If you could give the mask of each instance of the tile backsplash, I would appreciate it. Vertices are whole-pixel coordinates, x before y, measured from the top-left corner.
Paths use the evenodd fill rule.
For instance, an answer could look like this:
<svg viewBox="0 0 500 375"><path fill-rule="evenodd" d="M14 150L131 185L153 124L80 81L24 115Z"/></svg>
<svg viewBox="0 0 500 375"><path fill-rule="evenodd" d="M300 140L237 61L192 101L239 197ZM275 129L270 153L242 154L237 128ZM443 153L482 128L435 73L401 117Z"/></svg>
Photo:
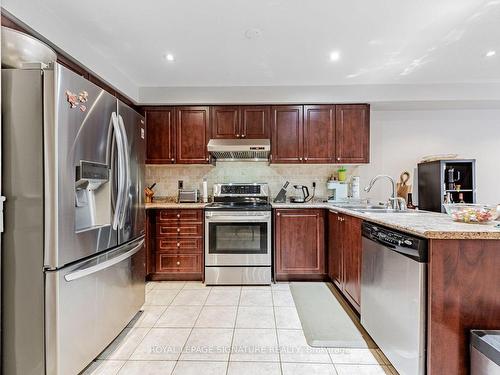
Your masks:
<svg viewBox="0 0 500 375"><path fill-rule="evenodd" d="M286 180L291 184L307 185L312 193L312 182L316 182L316 197L327 197L326 184L328 177L338 170L339 165L299 165L269 164L265 162L218 162L216 166L208 165L146 165L146 183L150 185L155 182L158 184L154 188L156 196L177 196L177 180L184 180L184 188L188 189L195 188L201 191L203 178L207 178L210 196L212 192L212 186L216 183L239 182L245 183L250 182L265 182L269 184L271 197L275 197ZM356 174L357 166L346 166L348 176ZM292 186L288 186L288 195L292 195L294 190Z"/></svg>

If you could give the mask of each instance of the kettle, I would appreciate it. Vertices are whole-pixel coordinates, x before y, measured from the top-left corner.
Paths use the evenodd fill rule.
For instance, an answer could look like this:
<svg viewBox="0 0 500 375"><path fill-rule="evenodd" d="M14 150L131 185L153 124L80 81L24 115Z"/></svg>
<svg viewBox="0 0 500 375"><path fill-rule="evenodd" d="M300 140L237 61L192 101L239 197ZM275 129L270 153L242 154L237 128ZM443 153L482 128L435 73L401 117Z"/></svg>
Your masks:
<svg viewBox="0 0 500 375"><path fill-rule="evenodd" d="M293 203L305 203L310 195L309 192L308 187L304 185L294 185L294 187L295 189L300 190L301 195L291 196L290 198L290 202Z"/></svg>

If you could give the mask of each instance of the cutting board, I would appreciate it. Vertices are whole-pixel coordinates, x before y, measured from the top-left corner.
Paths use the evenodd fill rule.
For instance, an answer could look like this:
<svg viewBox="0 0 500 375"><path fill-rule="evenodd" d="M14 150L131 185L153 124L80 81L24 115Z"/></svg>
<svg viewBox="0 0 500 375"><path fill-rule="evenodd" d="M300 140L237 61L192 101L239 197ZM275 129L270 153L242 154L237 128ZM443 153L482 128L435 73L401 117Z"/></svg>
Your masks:
<svg viewBox="0 0 500 375"><path fill-rule="evenodd" d="M407 183L410 179L410 173L407 171L405 171L401 173L399 182L397 184L397 196L403 198L407 201L408 195L411 191L411 185Z"/></svg>

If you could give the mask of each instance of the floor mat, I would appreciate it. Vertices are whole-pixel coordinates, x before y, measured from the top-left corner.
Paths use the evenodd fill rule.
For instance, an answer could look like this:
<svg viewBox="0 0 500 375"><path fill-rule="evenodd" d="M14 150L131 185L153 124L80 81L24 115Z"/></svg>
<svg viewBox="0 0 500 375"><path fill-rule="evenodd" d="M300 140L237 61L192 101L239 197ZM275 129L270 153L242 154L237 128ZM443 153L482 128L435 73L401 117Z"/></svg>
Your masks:
<svg viewBox="0 0 500 375"><path fill-rule="evenodd" d="M329 288L326 283L320 282L291 282L290 288L307 341L310 346L317 347L360 348L377 348L371 339L362 328L357 326Z"/></svg>

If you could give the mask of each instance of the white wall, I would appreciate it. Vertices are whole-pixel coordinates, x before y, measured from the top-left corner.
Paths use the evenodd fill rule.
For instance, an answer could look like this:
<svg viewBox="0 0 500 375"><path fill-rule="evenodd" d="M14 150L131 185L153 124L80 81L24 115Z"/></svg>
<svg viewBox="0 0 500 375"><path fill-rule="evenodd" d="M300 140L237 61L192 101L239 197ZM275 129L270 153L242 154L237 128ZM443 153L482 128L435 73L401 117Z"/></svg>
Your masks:
<svg viewBox="0 0 500 375"><path fill-rule="evenodd" d="M416 166L422 156L433 154L456 153L462 158L476 158L477 196L477 201L481 203L500 204L500 110L415 110L411 111L371 111L371 165L361 166L358 169L363 187L376 174L389 174L396 178L405 170L411 171L413 178ZM375 187L369 195L378 199L386 199L390 191L389 183L379 181L380 186Z"/></svg>

